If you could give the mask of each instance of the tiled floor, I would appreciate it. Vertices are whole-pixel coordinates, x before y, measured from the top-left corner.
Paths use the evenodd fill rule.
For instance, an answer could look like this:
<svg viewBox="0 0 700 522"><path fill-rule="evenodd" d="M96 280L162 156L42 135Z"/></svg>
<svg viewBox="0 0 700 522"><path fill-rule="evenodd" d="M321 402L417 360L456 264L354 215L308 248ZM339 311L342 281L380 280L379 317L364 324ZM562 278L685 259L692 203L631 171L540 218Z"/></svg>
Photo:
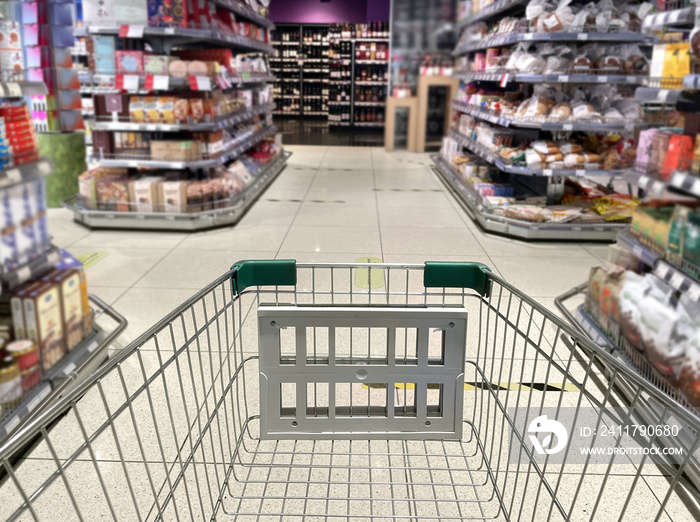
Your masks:
<svg viewBox="0 0 700 522"><path fill-rule="evenodd" d="M70 214L64 210L52 209L50 217L51 230L57 244L76 254L99 251L109 254L88 270L89 290L110 303L127 316L131 324L122 342L128 342L157 319L224 271L237 260L247 258L291 258L311 262L353 262L362 257L376 257L388 262L422 262L426 260L471 260L485 263L527 294L553 309L555 297L587 279L589 269L606 257L606 246L599 244L521 242L483 233L469 218L431 170L429 154L387 153L381 148L306 146L289 146L293 154L287 168L237 226L194 234L117 231L90 231L72 222Z"/></svg>
<svg viewBox="0 0 700 522"><path fill-rule="evenodd" d="M563 366L581 383L600 372L569 365L572 355L558 334L562 331L515 297L494 290L494 318L479 325L479 299L467 297L469 381L481 380L474 369L476 360L485 380L506 385L505 392L489 392L472 385L464 395L465 419L473 420L479 435L465 433L462 441L283 441L258 439L259 413L276 410L273 403L262 404L258 360L258 326L251 293L233 301L226 280L129 352L119 350L240 259L293 258L303 262L355 262L370 257L397 263L421 263L427 260L473 260L484 264L553 311L555 297L586 280L589 269L607 255L603 245L518 242L484 234L473 224L431 171L429 155L389 154L378 148L294 147L290 165L237 226L197 234L89 231L75 224L65 210L51 210L50 222L56 243L75 254L100 252L108 254L87 270L89 288L128 318L130 327L110 352L116 363L16 466L16 477L30 495L52 474L59 476L54 459L68 466L34 504L40 520L69 520L76 507L86 520L102 519L112 509L119 520L149 519L161 501L167 506L163 519L208 519L220 495L217 520L282 520L281 514L314 520L361 514L362 520L416 518L435 520L464 517L503 519L486 468L496 470L513 518L545 520L553 506L532 466L519 468L514 482L502 480L512 468L507 453L512 432L495 405L495 396L520 413L527 408L574 406L591 411L609 396L606 387L545 393L532 386L510 388L510 383L564 383ZM634 480L636 469L623 459L611 470L604 464L551 464L543 469L566 509L576 501L572 520L620 519L620 508L634 521L655 513L668 487L648 463L643 478ZM344 271L330 278L326 272L315 275L316 284L363 288ZM674 496L658 520L693 520L683 504ZM21 505L22 498L7 480L0 488L2 507ZM400 280L380 272L383 283L393 291L398 287L418 288L423 279ZM394 396L357 381L355 397ZM395 406L405 410L407 386L396 382ZM339 327L333 329L334 348L349 343ZM280 397L295 406L309 397L291 393ZM310 289L309 272L300 275L296 291ZM337 407L348 397L336 391L329 403ZM473 341L475 329L492 337L481 344ZM390 341L375 343L371 349L387 349ZM477 448L477 438L485 444L491 438L490 447ZM308 410L295 418L308 423ZM283 330L294 341L300 332ZM499 321L498 314L507 315L511 323ZM319 299L329 297L315 287Z"/></svg>

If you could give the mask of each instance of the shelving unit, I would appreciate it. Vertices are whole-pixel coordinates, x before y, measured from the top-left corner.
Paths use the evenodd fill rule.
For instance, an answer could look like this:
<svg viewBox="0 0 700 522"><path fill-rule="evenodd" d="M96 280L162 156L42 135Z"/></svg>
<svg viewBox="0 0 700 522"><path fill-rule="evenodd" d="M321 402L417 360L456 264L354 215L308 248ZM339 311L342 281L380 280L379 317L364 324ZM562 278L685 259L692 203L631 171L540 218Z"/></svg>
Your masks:
<svg viewBox="0 0 700 522"><path fill-rule="evenodd" d="M246 101L237 105L235 112L214 118L189 116L181 123L159 123L157 118L136 121L129 107L99 117L93 123L93 153L88 159L89 166L128 169L186 170L189 174L179 179L202 181L202 205L194 192L190 197L190 184L179 188L178 204L152 203L150 212L140 212L144 207L136 204L133 195L116 195L114 201L96 203L95 196L88 203L80 196L69 198L63 204L73 212L75 221L93 228L107 228L199 230L237 222L242 213L283 169L288 155L282 151L258 171L260 160L238 170L250 170L242 179L225 185L223 181L208 182L227 174L219 172L215 175L210 171L240 158L249 150L277 133L272 121L272 111L285 109L279 102L277 108L266 90L268 82L277 80L274 58L270 70L259 62L241 73L232 70L227 58L219 58L218 76L200 77L188 76L184 77L85 73L81 75L82 92L94 94L121 93L175 96L186 93L187 104L198 98L193 94L217 90L231 98L244 96ZM275 25L243 4L230 0L217 0L216 4L259 26L249 37L222 30L222 24L215 29L193 29L174 26L128 28L144 35L141 39L127 39L128 45L146 43L158 54L170 54L173 49L227 49L236 53L271 54L274 50L267 33L260 29L273 30ZM176 158L150 146L160 139L163 151L170 144L197 146L193 154L180 153ZM85 35L101 34L124 38L124 27L88 27L81 29ZM117 147L116 134L122 132L130 135L136 133L139 148ZM232 91L253 90L247 97ZM279 96L277 101L282 102L286 97ZM280 77L284 82L290 78Z"/></svg>
<svg viewBox="0 0 700 522"><path fill-rule="evenodd" d="M484 229L509 236L528 239L559 239L587 241L611 241L628 225L617 223L565 224L545 222L530 223L524 220L508 219L496 214L489 204L462 178L444 158L436 156L437 170L443 180ZM452 109L459 114L464 114L493 126L512 129L510 135L524 140L557 139L570 132L615 133L632 134L643 122L641 118L636 121L623 120L613 121L574 119L552 121L542 116L525 119L459 101L452 101ZM524 32L497 34L484 38L462 39L453 54L460 57L493 48L514 46L523 43L577 43L644 44L652 42L649 36L641 32L591 32L571 28L558 32ZM471 71L464 67L453 75L463 82L496 82L504 89L514 84L542 84L579 85L583 88L610 84L633 87L641 85L650 86L647 75L597 72L584 73L572 69L558 74L529 74L503 70ZM454 126L447 135L459 145L503 173L532 178L547 178L547 185L566 177L591 178L602 184L610 183L626 174L624 169L603 169L596 164L589 165L583 164L578 168L533 168L515 165L488 147L463 134ZM458 22L459 32L469 31L474 24L507 16L517 17L523 16L528 0L499 0ZM517 178L520 185L527 185L524 178Z"/></svg>

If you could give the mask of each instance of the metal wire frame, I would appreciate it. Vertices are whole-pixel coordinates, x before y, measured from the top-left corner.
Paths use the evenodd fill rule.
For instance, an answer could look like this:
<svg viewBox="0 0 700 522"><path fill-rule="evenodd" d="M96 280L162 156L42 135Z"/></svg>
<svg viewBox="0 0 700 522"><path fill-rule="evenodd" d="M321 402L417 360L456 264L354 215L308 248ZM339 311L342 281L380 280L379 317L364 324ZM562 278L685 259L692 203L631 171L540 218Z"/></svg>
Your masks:
<svg viewBox="0 0 700 522"><path fill-rule="evenodd" d="M563 464L535 457L524 429L525 415L547 408L597 411L624 405L652 411L662 420L676 418L698 431L698 421L603 350L591 344L554 315L493 274L490 297L483 298L468 289L424 289L421 265L298 265L296 287L255 287L233 297L229 272L192 297L115 356L93 376L0 448L0 460L5 472L2 514L9 519L91 520L101 516L118 520L276 519L446 520L450 519L547 520L594 520L606 514L613 519L697 519L699 494L687 481L700 442L653 436L646 443L656 447L686 444L688 452L679 463L645 456L637 466L618 456L607 464L569 459L577 449L567 446ZM465 433L461 441L262 441L258 439L256 305L272 303L303 307L332 305L433 307L463 305L470 314L465 379L474 386L465 396ZM38 436L33 451L17 464L9 458ZM630 409L618 422L633 422L636 410ZM529 385L539 380L559 386L540 389ZM606 367L610 384L601 385L601 368ZM509 440L521 460L510 460ZM624 466L624 475L614 474L613 462ZM600 413L596 427L609 420ZM560 391L573 386L577 394ZM51 427L68 408L67 416Z"/></svg>

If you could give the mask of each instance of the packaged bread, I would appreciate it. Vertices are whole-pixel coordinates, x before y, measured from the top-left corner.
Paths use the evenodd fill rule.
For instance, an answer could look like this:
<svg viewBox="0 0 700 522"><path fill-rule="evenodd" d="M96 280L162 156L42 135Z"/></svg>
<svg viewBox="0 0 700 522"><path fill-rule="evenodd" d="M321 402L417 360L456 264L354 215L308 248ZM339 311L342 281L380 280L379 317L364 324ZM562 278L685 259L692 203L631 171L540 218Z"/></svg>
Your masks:
<svg viewBox="0 0 700 522"><path fill-rule="evenodd" d="M137 96L131 96L129 103L129 112L131 120L135 122L142 123L145 121L145 116L143 108L143 102L141 97Z"/></svg>
<svg viewBox="0 0 700 522"><path fill-rule="evenodd" d="M595 154L582 152L580 153L575 153L567 154L564 158L564 163L566 167L571 168L593 163L599 163L599 156Z"/></svg>
<svg viewBox="0 0 700 522"><path fill-rule="evenodd" d="M572 114L572 111L570 103L565 101L566 102L561 102L555 105L549 114L549 119L560 120L565 120L570 118Z"/></svg>
<svg viewBox="0 0 700 522"><path fill-rule="evenodd" d="M560 152L559 148L557 147L556 143L550 140L538 140L531 143L531 148L536 151L544 155L552 154L556 154Z"/></svg>
<svg viewBox="0 0 700 522"><path fill-rule="evenodd" d="M189 123L190 107L189 100L186 98L177 98L174 103L174 118L177 123Z"/></svg>
<svg viewBox="0 0 700 522"><path fill-rule="evenodd" d="M143 109L145 116L145 121L149 123L160 123L160 118L158 108L157 97L153 96L147 96L142 98Z"/></svg>
<svg viewBox="0 0 700 522"><path fill-rule="evenodd" d="M545 154L538 152L533 149L528 149L525 154L526 164L527 162L528 167L537 168L541 166L545 159Z"/></svg>
<svg viewBox="0 0 700 522"><path fill-rule="evenodd" d="M571 69L577 73L584 73L589 72L592 66L591 59L586 56L578 56L572 61Z"/></svg>
<svg viewBox="0 0 700 522"><path fill-rule="evenodd" d="M549 164L562 161L564 159L564 155L560 153L556 153L554 154L550 154L545 156L544 161L545 163Z"/></svg>
<svg viewBox="0 0 700 522"><path fill-rule="evenodd" d="M602 119L601 115L595 110L593 106L587 103L583 102L574 102L572 105L572 114L574 119L579 120L586 120L591 121L591 120L600 122Z"/></svg>
<svg viewBox="0 0 700 522"><path fill-rule="evenodd" d="M593 65L597 72L602 73L616 73L620 72L622 68L622 64L621 59L617 57L612 55L605 55L595 60Z"/></svg>
<svg viewBox="0 0 700 522"><path fill-rule="evenodd" d="M582 152L583 150L582 146L578 144L564 141L556 142L561 153L565 155Z"/></svg>
<svg viewBox="0 0 700 522"><path fill-rule="evenodd" d="M205 62L195 60L193 61L187 62L187 74L191 76L208 76L208 70L207 66Z"/></svg>
<svg viewBox="0 0 700 522"><path fill-rule="evenodd" d="M167 124L175 124L175 116L174 112L175 98L170 96L159 96L157 100L157 109L159 116L160 122Z"/></svg>

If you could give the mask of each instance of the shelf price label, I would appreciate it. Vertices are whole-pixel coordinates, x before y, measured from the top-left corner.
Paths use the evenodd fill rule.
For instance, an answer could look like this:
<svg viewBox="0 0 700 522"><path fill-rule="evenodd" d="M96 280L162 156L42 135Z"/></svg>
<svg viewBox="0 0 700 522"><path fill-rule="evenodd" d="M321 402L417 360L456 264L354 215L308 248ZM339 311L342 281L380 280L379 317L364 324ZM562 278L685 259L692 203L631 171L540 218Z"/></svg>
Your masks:
<svg viewBox="0 0 700 522"><path fill-rule="evenodd" d="M23 96L22 89L19 83L14 82L4 83L6 95L10 97L19 97Z"/></svg>
<svg viewBox="0 0 700 522"><path fill-rule="evenodd" d="M118 90L122 90L131 92L138 91L139 87L139 75L131 75L117 74L115 78L115 88Z"/></svg>
<svg viewBox="0 0 700 522"><path fill-rule="evenodd" d="M209 77L189 76L189 84L191 89L195 91L212 91L211 80Z"/></svg>
<svg viewBox="0 0 700 522"><path fill-rule="evenodd" d="M223 90L231 88L231 84L227 78L223 76L219 76L215 79L217 86L218 84L219 88Z"/></svg>
<svg viewBox="0 0 700 522"><path fill-rule="evenodd" d="M145 89L151 91L165 91L169 89L169 76L165 75L147 75L145 78Z"/></svg>
<svg viewBox="0 0 700 522"><path fill-rule="evenodd" d="M684 276L680 273L679 272L675 272L668 283L674 288L678 290L680 290L685 280Z"/></svg>
<svg viewBox="0 0 700 522"><path fill-rule="evenodd" d="M579 33L577 37L577 38L579 41L583 41L588 40L588 36L590 36L586 33Z"/></svg>
<svg viewBox="0 0 700 522"><path fill-rule="evenodd" d="M693 301L699 301L700 299L700 285L696 284L692 284L687 293L688 297Z"/></svg>
<svg viewBox="0 0 700 522"><path fill-rule="evenodd" d="M124 38L142 38L145 30L145 26L137 25L121 25L119 32L119 37Z"/></svg>

